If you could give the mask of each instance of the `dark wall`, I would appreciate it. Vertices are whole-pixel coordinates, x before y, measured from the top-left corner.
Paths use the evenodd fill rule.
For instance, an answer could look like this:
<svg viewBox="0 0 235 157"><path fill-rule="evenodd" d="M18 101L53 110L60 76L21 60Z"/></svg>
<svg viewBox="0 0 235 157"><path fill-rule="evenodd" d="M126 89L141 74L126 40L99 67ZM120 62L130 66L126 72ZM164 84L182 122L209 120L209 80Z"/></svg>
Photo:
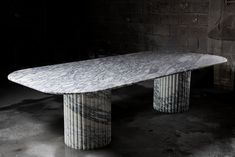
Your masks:
<svg viewBox="0 0 235 157"><path fill-rule="evenodd" d="M44 0L42 1L37 0L35 1L27 0L19 1L16 0L8 2L7 23L7 52L4 52L4 57L1 57L1 69L0 79L3 85L7 82L6 77L9 72L19 69L29 67L65 62L79 60L88 58L88 49L87 40L89 37L89 30L86 19L85 13L87 12L86 8L87 4L79 2L80 4L68 2L53 2Z"/></svg>
<svg viewBox="0 0 235 157"><path fill-rule="evenodd" d="M89 18L90 25L96 25L96 30L95 28L96 36L95 41L90 41L99 44L100 48L104 45L112 47L112 51L125 51L125 52L145 50L158 50L165 49L174 50L178 49L187 51L191 50L196 52L205 53L207 52L207 32L208 24L209 4L209 0L182 0L178 1L170 0L104 0L94 1L91 3L95 6L92 13L96 12Z"/></svg>

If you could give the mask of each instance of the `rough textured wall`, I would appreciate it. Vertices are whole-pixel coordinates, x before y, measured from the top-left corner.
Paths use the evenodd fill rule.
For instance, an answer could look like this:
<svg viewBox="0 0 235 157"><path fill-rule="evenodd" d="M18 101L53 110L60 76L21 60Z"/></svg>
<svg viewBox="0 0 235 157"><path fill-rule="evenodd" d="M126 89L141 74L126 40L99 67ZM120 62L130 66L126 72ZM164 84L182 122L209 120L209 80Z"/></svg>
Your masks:
<svg viewBox="0 0 235 157"><path fill-rule="evenodd" d="M235 3L231 4L223 3L227 1L219 0L210 0L209 19L208 32L209 36L208 41L208 51L215 54L225 56L228 60L227 64L219 65L221 66L216 66L214 69L214 84L219 88L233 90L234 88L235 55Z"/></svg>
<svg viewBox="0 0 235 157"><path fill-rule="evenodd" d="M209 0L183 0L179 1L169 0L102 0L98 2L93 2L93 7L90 16L91 25L97 30L91 34L94 35L96 40L90 41L102 51L123 52L129 51L147 50L170 49L175 49L190 50L202 52L206 52L207 48L207 30L208 22Z"/></svg>

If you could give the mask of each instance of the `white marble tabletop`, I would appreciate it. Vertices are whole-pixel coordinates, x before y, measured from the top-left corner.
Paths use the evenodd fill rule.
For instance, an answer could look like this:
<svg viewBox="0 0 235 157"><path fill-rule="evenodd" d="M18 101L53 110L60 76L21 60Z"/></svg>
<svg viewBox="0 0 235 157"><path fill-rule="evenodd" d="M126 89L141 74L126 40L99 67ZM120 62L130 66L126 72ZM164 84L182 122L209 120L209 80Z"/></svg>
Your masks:
<svg viewBox="0 0 235 157"><path fill-rule="evenodd" d="M116 56L74 62L31 68L16 71L8 75L8 79L14 82L45 93L56 94L82 93L93 92L120 87L143 81L165 76L172 74L196 69L210 66L223 63L227 61L227 59L223 57L205 54L162 51L160 52L142 52Z"/></svg>

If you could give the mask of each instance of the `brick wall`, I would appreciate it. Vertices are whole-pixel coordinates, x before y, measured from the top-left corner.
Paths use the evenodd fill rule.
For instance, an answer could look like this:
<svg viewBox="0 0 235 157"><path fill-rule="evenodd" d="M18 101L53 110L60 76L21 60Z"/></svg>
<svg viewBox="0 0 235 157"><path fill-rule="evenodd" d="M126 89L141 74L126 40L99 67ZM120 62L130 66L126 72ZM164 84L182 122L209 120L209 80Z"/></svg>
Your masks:
<svg viewBox="0 0 235 157"><path fill-rule="evenodd" d="M92 45L96 45L95 50L100 49L104 51L121 52L128 52L146 50L173 49L190 50L204 53L207 49L207 30L208 22L209 0L182 0L178 1L170 0L102 0L97 2L92 2L93 4L92 11L90 11L90 25L92 25L94 32L90 35L96 40L91 41Z"/></svg>

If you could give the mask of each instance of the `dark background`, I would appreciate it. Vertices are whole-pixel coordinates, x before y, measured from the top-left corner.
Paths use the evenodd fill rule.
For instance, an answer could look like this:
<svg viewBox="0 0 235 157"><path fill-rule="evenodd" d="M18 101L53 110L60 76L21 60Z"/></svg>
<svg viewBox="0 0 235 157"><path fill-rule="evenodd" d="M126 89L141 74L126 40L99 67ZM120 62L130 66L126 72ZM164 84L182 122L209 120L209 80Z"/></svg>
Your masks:
<svg viewBox="0 0 235 157"><path fill-rule="evenodd" d="M1 85L6 85L7 82L6 77L9 72L19 69L43 65L59 63L84 59L88 59L88 46L86 40L90 37L85 14L86 10L86 3L82 3L78 4L70 2L63 2L33 1L28 0L18 1L9 1L7 28L7 41L8 53L6 53L1 58L3 66L1 66L1 74L0 78L2 83Z"/></svg>

